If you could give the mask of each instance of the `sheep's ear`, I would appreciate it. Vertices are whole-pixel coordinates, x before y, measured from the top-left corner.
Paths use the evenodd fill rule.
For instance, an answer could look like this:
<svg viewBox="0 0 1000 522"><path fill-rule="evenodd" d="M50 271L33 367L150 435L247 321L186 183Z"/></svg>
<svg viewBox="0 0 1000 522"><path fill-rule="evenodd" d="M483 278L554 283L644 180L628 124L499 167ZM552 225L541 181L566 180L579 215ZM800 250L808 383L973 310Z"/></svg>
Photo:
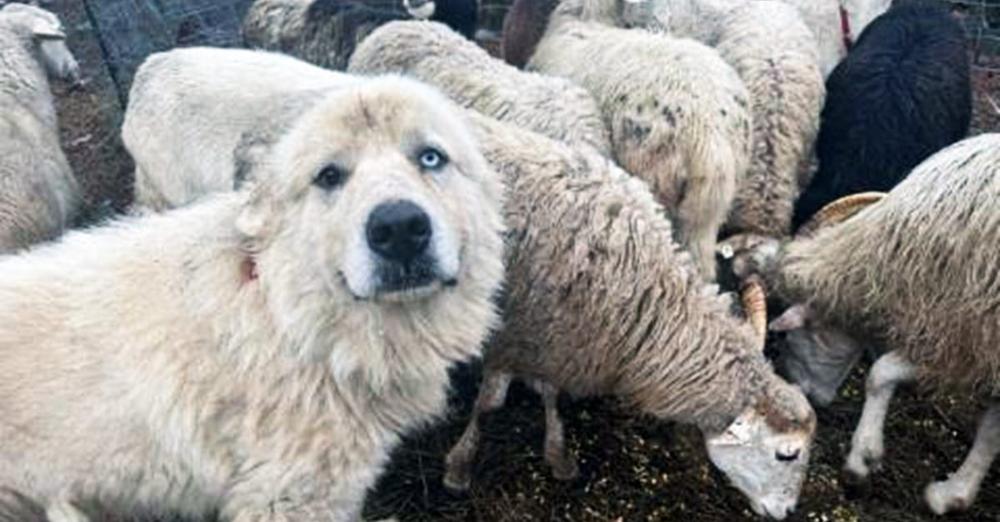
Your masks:
<svg viewBox="0 0 1000 522"><path fill-rule="evenodd" d="M33 24L32 29L33 35L36 39L43 40L62 40L66 39L66 35L62 28L48 21L42 20L38 20Z"/></svg>
<svg viewBox="0 0 1000 522"><path fill-rule="evenodd" d="M787 309L783 314L770 323L769 330L777 332L783 332L803 328L812 315L811 309L806 305L800 304L796 304Z"/></svg>

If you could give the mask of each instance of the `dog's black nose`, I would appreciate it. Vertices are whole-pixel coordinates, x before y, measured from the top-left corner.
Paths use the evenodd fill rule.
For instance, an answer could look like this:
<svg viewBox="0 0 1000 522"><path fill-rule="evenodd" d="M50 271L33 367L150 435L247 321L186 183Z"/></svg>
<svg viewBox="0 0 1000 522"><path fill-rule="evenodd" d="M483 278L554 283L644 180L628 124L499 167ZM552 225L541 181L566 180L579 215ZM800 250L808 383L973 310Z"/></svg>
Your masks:
<svg viewBox="0 0 1000 522"><path fill-rule="evenodd" d="M379 204L369 216L366 227L366 232L369 248L383 258L406 264L422 254L426 250L432 235L432 229L429 217L420 207L410 201L404 200Z"/></svg>

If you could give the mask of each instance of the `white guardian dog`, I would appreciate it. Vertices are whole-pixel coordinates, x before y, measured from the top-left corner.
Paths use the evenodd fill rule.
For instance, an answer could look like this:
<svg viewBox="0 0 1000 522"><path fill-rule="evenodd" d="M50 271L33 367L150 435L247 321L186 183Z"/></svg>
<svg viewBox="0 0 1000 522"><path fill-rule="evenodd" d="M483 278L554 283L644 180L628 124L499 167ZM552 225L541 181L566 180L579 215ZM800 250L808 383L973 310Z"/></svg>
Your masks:
<svg viewBox="0 0 1000 522"><path fill-rule="evenodd" d="M499 320L492 298L502 282L502 184L480 153L462 114L438 93L415 81L383 76L329 92L292 125L241 190L215 195L181 209L70 234L58 243L0 261L0 492L14 492L43 504L50 522L86 522L94 509L203 518L218 513L225 521L252 522L358 521L366 492L374 483L402 434L435 418L445 410L449 366L478 355L482 341Z"/></svg>

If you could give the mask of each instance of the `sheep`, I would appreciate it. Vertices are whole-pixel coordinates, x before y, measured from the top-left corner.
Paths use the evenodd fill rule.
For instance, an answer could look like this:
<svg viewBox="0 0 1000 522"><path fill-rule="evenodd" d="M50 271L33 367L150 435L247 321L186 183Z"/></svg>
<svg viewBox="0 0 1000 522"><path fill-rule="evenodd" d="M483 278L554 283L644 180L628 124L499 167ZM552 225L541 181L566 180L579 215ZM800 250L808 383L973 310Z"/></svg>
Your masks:
<svg viewBox="0 0 1000 522"><path fill-rule="evenodd" d="M872 20L889 9L892 0L780 0L785 3L796 8L809 29L818 48L820 69L825 79L848 53L855 37L863 31ZM636 4L647 4L644 9L633 8L632 12L651 12L655 19L657 28L678 36L691 37L714 47L725 19L733 10L756 0L631 0ZM649 26L648 22L639 25Z"/></svg>
<svg viewBox="0 0 1000 522"><path fill-rule="evenodd" d="M882 199L839 223L802 234L786 244L770 240L741 250L734 265L742 276L762 273L775 293L793 305L772 323L771 330L802 332L783 364L794 380L831 398L863 346L868 345L883 353L868 373L865 404L845 467L853 475L864 479L879 466L884 453L882 428L890 397L898 383L918 379L929 387L989 396L994 400L984 416L971 453L956 474L925 489L925 500L936 514L970 506L981 482L1000 447L1000 428L996 398L1000 396L1000 357L996 357L1000 331L995 312L1000 305L1000 269L993 246L1000 242L1000 215L994 202L1000 197L1000 134L984 134L952 145L927 159ZM819 212L817 222L848 213L853 202L841 200ZM833 331L839 336L816 344L813 334Z"/></svg>
<svg viewBox="0 0 1000 522"><path fill-rule="evenodd" d="M504 325L485 350L482 386L465 433L447 456L445 483L451 489L467 489L479 437L478 417L501 406L511 377L521 377L532 383L544 398L546 424L545 457L557 478L566 479L577 475L576 462L567 454L555 398L561 389L575 396L615 395L636 412L662 420L695 424L704 432L710 458L749 499L755 511L781 519L793 509L807 468L816 417L803 394L777 377L762 352L766 317L762 294L748 292L753 328L731 313L731 301L717 294L717 286L704 284L693 261L671 238L671 225L647 186L591 150L574 150L540 135L476 115L473 121L483 153L508 184L508 204L504 211L509 229Z"/></svg>
<svg viewBox="0 0 1000 522"><path fill-rule="evenodd" d="M728 12L722 23L716 48L722 57L735 68L750 92L753 126L753 151L747 176L738 188L732 209L723 230L724 234L745 233L782 237L790 233L793 207L801 189L808 185L813 147L820 124L820 116L825 96L825 88L819 67L816 45L810 32L793 8L777 1L756 1L746 3Z"/></svg>
<svg viewBox="0 0 1000 522"><path fill-rule="evenodd" d="M463 38L442 24L423 22L392 22L377 29L359 45L350 62L347 72L361 74L384 73L402 73L432 84L463 106L574 145L591 146L606 156L611 153L608 131L595 101L587 91L567 80L517 70L490 56L474 43Z"/></svg>
<svg viewBox="0 0 1000 522"><path fill-rule="evenodd" d="M749 163L751 134L748 92L736 73L715 51L694 41L610 26L620 22L614 6L603 0L564 0L552 14L545 37L540 43L528 67L551 75L567 77L589 90L596 98L609 125L614 156L625 170L648 181L677 226L674 231L679 242L691 251L705 279L715 279L714 250L719 229L726 218L738 184L742 182Z"/></svg>
<svg viewBox="0 0 1000 522"><path fill-rule="evenodd" d="M468 38L473 38L477 28L478 0L402 0L406 4L395 7L381 6L376 2L357 0L255 0L244 19L242 31L245 44L250 47L283 52L317 65L337 70L344 69L356 45L374 29L387 22L406 18L408 14L448 23Z"/></svg>
<svg viewBox="0 0 1000 522"><path fill-rule="evenodd" d="M780 0L798 8L805 22L813 32L819 47L821 69L825 79L829 76L837 65L847 56L854 46L856 40L873 20L888 10L894 0Z"/></svg>
<svg viewBox="0 0 1000 522"><path fill-rule="evenodd" d="M403 434L440 416L446 408L449 367L478 355L481 343L500 318L493 300L503 279L503 185L478 151L462 112L437 92L412 80L387 77L332 90L296 120L245 186L167 213L148 215L69 235L56 244L0 260L0 415L0 491L16 491L43 504L50 522L87 522L81 507L96 502L111 510L179 515L200 520L216 512L221 520L258 521L299 520L358 521L363 501Z"/></svg>
<svg viewBox="0 0 1000 522"><path fill-rule="evenodd" d="M10 4L0 8L0 254L9 254L57 236L77 217L80 205L80 189L60 145L56 112L49 84L49 75L80 85L80 67L66 46L63 28L57 16L41 8L24 4Z"/></svg>
<svg viewBox="0 0 1000 522"><path fill-rule="evenodd" d="M972 107L969 68L963 29L942 6L926 3L911 3L895 7L872 23L861 36L851 53L827 80L827 97L816 147L819 170L796 204L793 223L798 227L827 202L855 192L889 190L932 153L965 137L969 127Z"/></svg>
<svg viewBox="0 0 1000 522"><path fill-rule="evenodd" d="M780 0L796 8L811 32L818 49L820 68L824 79L847 54L856 35L861 33L870 22L889 8L893 0ZM715 46L725 19L731 11L756 0L622 0L626 3L624 13L628 24L664 31L674 36L694 38L711 46ZM526 4L520 8L525 11L530 0L521 0L514 4Z"/></svg>
<svg viewBox="0 0 1000 522"><path fill-rule="evenodd" d="M560 0L514 0L503 20L501 42L501 57L509 64L518 68L524 68L534 53L537 45L545 33L549 16L558 4Z"/></svg>
<svg viewBox="0 0 1000 522"><path fill-rule="evenodd" d="M701 0L683 7L673 2L669 8L683 11L691 16L668 18L675 24L667 28L671 33L696 38L715 47L723 59L734 67L750 92L752 118L754 126L753 154L746 178L740 186L722 234L749 233L779 237L789 232L793 205L802 186L808 183L809 162L818 127L825 91L818 63L818 53L814 37L794 8L777 1L734 2L729 0L719 4ZM618 25L661 28L654 2L647 0L623 3L619 0L604 0L601 7L607 12L619 11ZM515 6L511 20L528 19L528 8ZM531 39L531 34L509 34L511 39ZM530 32L532 26L521 20L521 32ZM544 12L531 13L537 18L548 16ZM524 43L511 45L522 50Z"/></svg>
<svg viewBox="0 0 1000 522"><path fill-rule="evenodd" d="M137 209L160 211L185 205L207 193L233 189L240 181L239 165L233 166L233 155L238 147L253 149L256 143L243 138L248 129L272 127L273 135L278 135L289 118L277 118L278 114L297 114L321 97L326 88L342 87L356 81L348 75L323 69L284 55L262 51L192 47L153 54L142 63L135 75L122 127L122 141L136 163L134 204ZM304 96L290 97L288 92L300 92Z"/></svg>

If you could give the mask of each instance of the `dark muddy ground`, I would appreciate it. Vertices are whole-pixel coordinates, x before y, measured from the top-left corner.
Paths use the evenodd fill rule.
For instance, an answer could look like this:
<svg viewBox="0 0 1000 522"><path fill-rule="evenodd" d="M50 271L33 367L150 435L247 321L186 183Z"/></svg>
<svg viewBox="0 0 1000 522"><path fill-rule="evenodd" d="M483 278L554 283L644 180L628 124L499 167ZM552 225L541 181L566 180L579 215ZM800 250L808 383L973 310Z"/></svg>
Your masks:
<svg viewBox="0 0 1000 522"><path fill-rule="evenodd" d="M540 520L645 520L732 521L752 518L747 504L707 462L699 435L693 429L631 416L606 400L563 401L569 444L580 459L582 478L570 484L553 480L541 457L543 418L540 401L522 386L514 386L506 408L485 418L475 481L468 496L452 496L441 487L443 456L461 432L476 387L475 370L466 368L458 375L453 411L445 422L411 438L396 453L388 473L370 497L365 515L372 518L394 515L404 521L459 520L507 521ZM819 412L819 432L810 475L795 521L886 521L895 522L933 520L921 501L924 485L956 469L970 446L980 404L968 397L934 399L914 390L902 390L893 404L886 431L888 453L884 469L865 490L846 490L839 473L861 408L864 370L859 368L835 405ZM118 139L121 109L110 88L110 80L101 64L101 54L76 0L62 0L56 9L70 22L72 46L92 79L88 89L68 94L58 89L62 134L68 156L86 191L88 220L125 208L130 199L132 166ZM975 132L1000 131L1000 73L975 72L976 103ZM947 519L957 521L1000 520L1000 466L994 467L973 510Z"/></svg>

